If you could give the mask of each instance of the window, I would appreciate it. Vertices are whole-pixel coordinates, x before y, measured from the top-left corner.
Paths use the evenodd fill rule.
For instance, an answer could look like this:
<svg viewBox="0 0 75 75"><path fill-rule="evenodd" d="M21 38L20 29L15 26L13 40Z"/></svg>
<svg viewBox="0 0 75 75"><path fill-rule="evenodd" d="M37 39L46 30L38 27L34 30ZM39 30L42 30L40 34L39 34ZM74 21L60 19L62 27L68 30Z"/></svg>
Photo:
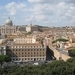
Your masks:
<svg viewBox="0 0 75 75"><path fill-rule="evenodd" d="M37 59L38 61L38 58Z"/></svg>
<svg viewBox="0 0 75 75"><path fill-rule="evenodd" d="M31 53L32 55L32 52Z"/></svg>
<svg viewBox="0 0 75 75"><path fill-rule="evenodd" d="M16 54L17 54L17 53L16 52Z"/></svg>
<svg viewBox="0 0 75 75"><path fill-rule="evenodd" d="M23 49L23 46L22 47Z"/></svg>
<svg viewBox="0 0 75 75"><path fill-rule="evenodd" d="M27 60L27 58L24 59Z"/></svg>
<svg viewBox="0 0 75 75"><path fill-rule="evenodd" d="M13 47L16 48L16 46Z"/></svg>
<svg viewBox="0 0 75 75"><path fill-rule="evenodd" d="M14 58L13 60L15 60Z"/></svg>
<svg viewBox="0 0 75 75"><path fill-rule="evenodd" d="M30 54L29 51L28 54Z"/></svg>
<svg viewBox="0 0 75 75"><path fill-rule="evenodd" d="M23 61L23 58L22 59Z"/></svg>
<svg viewBox="0 0 75 75"><path fill-rule="evenodd" d="M18 60L17 57L16 60Z"/></svg>
<svg viewBox="0 0 75 75"><path fill-rule="evenodd" d="M43 60L45 60L44 57Z"/></svg>
<svg viewBox="0 0 75 75"><path fill-rule="evenodd" d="M19 48L19 46L16 47Z"/></svg>
<svg viewBox="0 0 75 75"><path fill-rule="evenodd" d="M33 58L30 59L33 60Z"/></svg>
<svg viewBox="0 0 75 75"><path fill-rule="evenodd" d="M27 59L30 60L30 58Z"/></svg>
<svg viewBox="0 0 75 75"><path fill-rule="evenodd" d="M31 50L32 52L32 49Z"/></svg>

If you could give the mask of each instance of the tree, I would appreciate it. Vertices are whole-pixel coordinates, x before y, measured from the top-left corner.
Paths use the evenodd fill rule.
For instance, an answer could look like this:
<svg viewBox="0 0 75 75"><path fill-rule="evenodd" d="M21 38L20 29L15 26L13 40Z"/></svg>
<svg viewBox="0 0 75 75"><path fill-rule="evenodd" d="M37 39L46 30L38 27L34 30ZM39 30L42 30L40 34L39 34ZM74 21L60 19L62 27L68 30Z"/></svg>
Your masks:
<svg viewBox="0 0 75 75"><path fill-rule="evenodd" d="M73 50L70 50L70 55L73 57L75 57L75 49L71 49Z"/></svg>
<svg viewBox="0 0 75 75"><path fill-rule="evenodd" d="M67 61L65 62L74 63L75 65L75 57L67 59Z"/></svg>
<svg viewBox="0 0 75 75"><path fill-rule="evenodd" d="M33 33L31 32L26 33L29 35Z"/></svg>
<svg viewBox="0 0 75 75"><path fill-rule="evenodd" d="M11 59L8 55L0 55L0 59L1 69L2 67L4 63L4 62L8 62L12 60Z"/></svg>
<svg viewBox="0 0 75 75"><path fill-rule="evenodd" d="M52 43L56 43L57 41L62 42L67 42L69 40L62 38L58 38L60 39L57 39L53 41L52 42Z"/></svg>

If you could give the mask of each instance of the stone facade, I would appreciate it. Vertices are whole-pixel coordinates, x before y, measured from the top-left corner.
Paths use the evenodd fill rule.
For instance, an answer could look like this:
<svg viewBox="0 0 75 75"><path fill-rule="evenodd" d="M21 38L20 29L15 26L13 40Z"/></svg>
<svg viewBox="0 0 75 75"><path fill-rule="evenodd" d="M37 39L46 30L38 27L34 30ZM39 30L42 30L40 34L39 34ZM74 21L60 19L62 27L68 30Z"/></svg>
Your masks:
<svg viewBox="0 0 75 75"><path fill-rule="evenodd" d="M3 26L0 27L0 33L4 35L11 35L15 33L16 33L17 29L17 27L13 25L12 20L11 22L10 18L8 18Z"/></svg>
<svg viewBox="0 0 75 75"><path fill-rule="evenodd" d="M34 26L30 25L28 26L26 26L26 32L29 32L38 31L38 26Z"/></svg>
<svg viewBox="0 0 75 75"><path fill-rule="evenodd" d="M25 39L24 38L22 38L22 41L24 40L24 42L20 42L21 39L19 38L16 43L16 39L12 43L8 45L8 47L7 47L7 55L9 55L11 57L12 61L14 61L14 62L28 62L28 61L45 61L46 60L46 45L38 42L38 43L35 41L35 42L30 42L31 39L30 40L26 40L29 41L29 43L25 42ZM35 39L36 40L36 39ZM19 42L18 42L19 41Z"/></svg>

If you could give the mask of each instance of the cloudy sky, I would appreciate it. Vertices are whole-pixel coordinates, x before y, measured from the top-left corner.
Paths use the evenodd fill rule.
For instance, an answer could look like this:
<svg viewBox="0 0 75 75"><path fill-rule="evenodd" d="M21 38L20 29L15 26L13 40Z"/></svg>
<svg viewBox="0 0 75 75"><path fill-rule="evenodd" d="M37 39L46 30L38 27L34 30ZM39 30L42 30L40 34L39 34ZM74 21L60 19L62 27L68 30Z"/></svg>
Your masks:
<svg viewBox="0 0 75 75"><path fill-rule="evenodd" d="M34 26L34 24L38 25L51 26L75 26L75 0L0 0L0 25L3 25L8 17L10 17L14 24L17 25L24 25L32 23Z"/></svg>

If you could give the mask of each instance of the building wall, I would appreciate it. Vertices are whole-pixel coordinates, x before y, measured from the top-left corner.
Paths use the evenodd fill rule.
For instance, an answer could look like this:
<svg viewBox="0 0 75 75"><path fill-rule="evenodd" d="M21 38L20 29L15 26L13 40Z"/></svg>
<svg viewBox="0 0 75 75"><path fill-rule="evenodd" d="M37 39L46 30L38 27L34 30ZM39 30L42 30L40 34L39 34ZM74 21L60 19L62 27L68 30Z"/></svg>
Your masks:
<svg viewBox="0 0 75 75"><path fill-rule="evenodd" d="M27 44L29 45L25 44L27 45L21 45L23 44L19 45L19 44L14 45L16 44L12 45L8 50L7 48L7 53L12 59L12 61L17 62L24 62L33 61L37 61L42 60L40 61L46 60L46 48L44 45L44 47L40 44L29 44L31 45Z"/></svg>
<svg viewBox="0 0 75 75"><path fill-rule="evenodd" d="M9 34L13 34L17 32L16 26L1 26L0 29L0 33L5 35Z"/></svg>
<svg viewBox="0 0 75 75"><path fill-rule="evenodd" d="M6 55L6 46L5 45L1 45L0 43L0 55Z"/></svg>
<svg viewBox="0 0 75 75"><path fill-rule="evenodd" d="M61 54L61 58L65 61L70 58L72 57L69 56L61 53L60 55L60 52L53 47L51 46L48 47L54 52L54 57L55 55L56 61L57 59L58 61Z"/></svg>
<svg viewBox="0 0 75 75"><path fill-rule="evenodd" d="M24 38L15 38L14 41L16 43L21 43L19 44L24 43L36 43L36 39L35 39L31 37L26 37Z"/></svg>
<svg viewBox="0 0 75 75"><path fill-rule="evenodd" d="M26 30L27 32L31 32L31 26L26 26Z"/></svg>
<svg viewBox="0 0 75 75"><path fill-rule="evenodd" d="M36 26L26 26L26 31L29 32L38 31L38 27Z"/></svg>

